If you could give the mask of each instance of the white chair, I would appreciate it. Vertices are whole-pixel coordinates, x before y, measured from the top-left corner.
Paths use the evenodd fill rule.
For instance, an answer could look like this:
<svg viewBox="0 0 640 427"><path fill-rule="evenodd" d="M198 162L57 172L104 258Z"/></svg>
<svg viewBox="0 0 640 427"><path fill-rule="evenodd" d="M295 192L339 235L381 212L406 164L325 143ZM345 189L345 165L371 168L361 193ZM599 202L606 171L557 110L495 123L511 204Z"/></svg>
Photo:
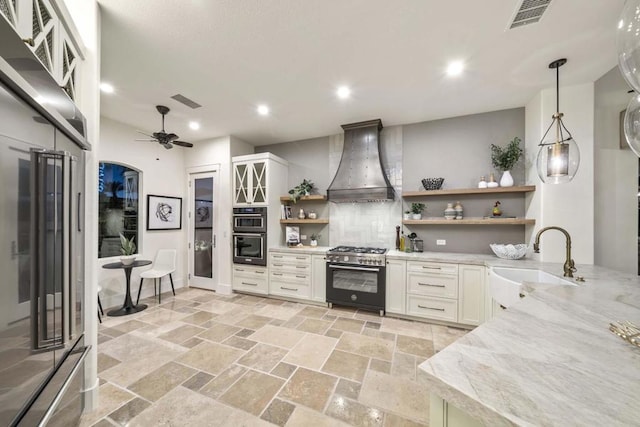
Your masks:
<svg viewBox="0 0 640 427"><path fill-rule="evenodd" d="M145 271L140 274L141 278L139 288L136 305L139 303L140 295L143 282L144 279L154 279L154 295L156 290L156 279L158 279L158 293L159 303L161 303L161 283L162 277L169 275L173 294L175 297L175 291L171 273L172 274L176 269L176 249L160 249L157 253L151 269Z"/></svg>

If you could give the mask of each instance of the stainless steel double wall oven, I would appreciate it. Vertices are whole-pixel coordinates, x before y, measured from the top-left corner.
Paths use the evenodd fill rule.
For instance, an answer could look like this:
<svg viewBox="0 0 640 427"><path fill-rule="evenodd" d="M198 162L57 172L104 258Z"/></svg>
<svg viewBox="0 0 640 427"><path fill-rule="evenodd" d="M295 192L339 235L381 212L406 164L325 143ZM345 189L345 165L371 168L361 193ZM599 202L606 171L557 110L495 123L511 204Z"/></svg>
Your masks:
<svg viewBox="0 0 640 427"><path fill-rule="evenodd" d="M233 262L237 264L246 264L266 266L267 262L266 252L267 214L267 207L240 207L233 209Z"/></svg>

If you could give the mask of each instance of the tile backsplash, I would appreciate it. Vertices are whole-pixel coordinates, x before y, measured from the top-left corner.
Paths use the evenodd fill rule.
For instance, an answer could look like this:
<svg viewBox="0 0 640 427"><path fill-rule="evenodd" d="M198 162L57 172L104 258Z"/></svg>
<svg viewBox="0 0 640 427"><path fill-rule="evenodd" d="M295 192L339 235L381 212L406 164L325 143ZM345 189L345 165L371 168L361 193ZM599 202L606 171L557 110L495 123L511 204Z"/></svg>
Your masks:
<svg viewBox="0 0 640 427"><path fill-rule="evenodd" d="M394 200L385 202L351 203L330 203L330 245L360 245L395 249L395 226L401 225L402 213L402 126L394 126L382 129L380 141L380 152L383 168L396 193ZM329 173L332 180L339 165L343 148L344 134L330 136Z"/></svg>

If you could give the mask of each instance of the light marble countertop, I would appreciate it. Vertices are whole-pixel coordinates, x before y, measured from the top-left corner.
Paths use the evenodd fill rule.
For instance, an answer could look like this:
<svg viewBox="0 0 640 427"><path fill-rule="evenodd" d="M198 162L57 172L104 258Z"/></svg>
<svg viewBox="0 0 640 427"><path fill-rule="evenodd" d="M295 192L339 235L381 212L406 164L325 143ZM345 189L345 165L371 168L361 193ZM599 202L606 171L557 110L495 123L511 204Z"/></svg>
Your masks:
<svg viewBox="0 0 640 427"><path fill-rule="evenodd" d="M314 247L310 246L303 246L301 247L273 247L269 248L269 252L289 253L318 254L324 254L331 248L327 246L318 246Z"/></svg>
<svg viewBox="0 0 640 427"><path fill-rule="evenodd" d="M621 426L640 425L638 402L640 398L640 350L611 333L608 328L610 322L626 319L640 325L640 281L639 277L592 265L578 265L577 275L585 276L586 282L575 286L561 286L525 284L524 288L531 294L421 364L420 376L436 394L490 426ZM520 267L541 269L555 275L562 275L562 265L525 260L517 262ZM488 266L513 263L495 259L485 261Z"/></svg>

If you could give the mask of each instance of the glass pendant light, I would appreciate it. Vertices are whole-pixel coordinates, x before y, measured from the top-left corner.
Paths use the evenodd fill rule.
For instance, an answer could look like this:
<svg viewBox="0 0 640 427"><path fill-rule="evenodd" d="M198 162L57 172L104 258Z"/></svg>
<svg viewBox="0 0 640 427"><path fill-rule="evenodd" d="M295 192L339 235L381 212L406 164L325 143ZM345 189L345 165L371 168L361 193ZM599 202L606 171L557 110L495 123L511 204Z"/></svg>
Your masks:
<svg viewBox="0 0 640 427"><path fill-rule="evenodd" d="M556 112L552 117L552 122L543 136L539 146L540 148L537 156L536 167L539 176L542 181L546 183L558 184L568 182L572 180L576 173L580 162L580 155L578 146L571 134L562 122L563 113L559 112L559 68L568 61L564 58L554 61L549 64L549 68L556 69ZM552 128L555 128L555 137L550 136L550 139L546 139L549 133Z"/></svg>
<svg viewBox="0 0 640 427"><path fill-rule="evenodd" d="M618 62L619 68L623 76L629 85L634 88L636 93L629 102L625 115L623 128L627 143L636 155L640 156L640 97L636 94L640 93L640 0L627 0L624 5L617 27L617 38Z"/></svg>

